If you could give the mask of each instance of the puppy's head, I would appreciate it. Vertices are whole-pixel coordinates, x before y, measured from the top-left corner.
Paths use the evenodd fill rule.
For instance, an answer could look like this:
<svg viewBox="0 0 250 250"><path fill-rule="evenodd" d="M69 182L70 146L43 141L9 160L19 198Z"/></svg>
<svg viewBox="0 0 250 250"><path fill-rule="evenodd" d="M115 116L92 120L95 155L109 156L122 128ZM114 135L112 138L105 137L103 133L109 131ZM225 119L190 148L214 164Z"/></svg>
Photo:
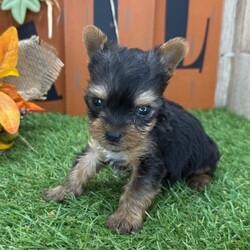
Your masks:
<svg viewBox="0 0 250 250"><path fill-rule="evenodd" d="M172 76L178 64L184 57L188 50L188 46L184 39L180 38L176 38L148 51L144 51L137 49L129 49L108 41L107 36L94 26L87 26L83 32L83 40L88 53L89 61L88 67L90 75L89 85L86 92L85 98L88 109L91 136L99 142L104 148L114 151L120 151L132 149L141 144L146 138L156 123L156 119L159 110L162 104L162 95L168 81Z"/></svg>

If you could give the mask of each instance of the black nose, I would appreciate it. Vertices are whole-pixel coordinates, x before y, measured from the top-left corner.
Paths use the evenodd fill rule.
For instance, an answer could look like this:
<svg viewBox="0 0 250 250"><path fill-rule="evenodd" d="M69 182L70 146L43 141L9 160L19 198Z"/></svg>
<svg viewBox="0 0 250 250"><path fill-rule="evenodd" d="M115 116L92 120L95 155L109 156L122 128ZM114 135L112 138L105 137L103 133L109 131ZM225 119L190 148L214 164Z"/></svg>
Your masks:
<svg viewBox="0 0 250 250"><path fill-rule="evenodd" d="M117 131L107 131L105 135L106 139L113 142L118 142L121 138L121 133Z"/></svg>

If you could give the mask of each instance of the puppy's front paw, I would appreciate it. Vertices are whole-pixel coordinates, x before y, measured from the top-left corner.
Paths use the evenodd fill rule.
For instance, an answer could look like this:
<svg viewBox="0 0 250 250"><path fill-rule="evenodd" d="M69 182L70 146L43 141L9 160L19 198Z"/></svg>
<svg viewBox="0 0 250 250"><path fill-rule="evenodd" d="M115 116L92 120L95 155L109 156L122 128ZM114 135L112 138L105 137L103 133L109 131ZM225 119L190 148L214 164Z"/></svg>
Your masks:
<svg viewBox="0 0 250 250"><path fill-rule="evenodd" d="M131 213L123 211L123 212L118 211L116 212L110 216L107 222L107 227L111 229L111 230L115 232L128 233L135 232L140 230L142 226L143 218L141 215L137 216L138 215L132 215Z"/></svg>
<svg viewBox="0 0 250 250"><path fill-rule="evenodd" d="M66 193L65 188L61 185L58 186L54 188L46 189L42 194L42 198L47 201L56 201L58 202L63 201L66 195Z"/></svg>

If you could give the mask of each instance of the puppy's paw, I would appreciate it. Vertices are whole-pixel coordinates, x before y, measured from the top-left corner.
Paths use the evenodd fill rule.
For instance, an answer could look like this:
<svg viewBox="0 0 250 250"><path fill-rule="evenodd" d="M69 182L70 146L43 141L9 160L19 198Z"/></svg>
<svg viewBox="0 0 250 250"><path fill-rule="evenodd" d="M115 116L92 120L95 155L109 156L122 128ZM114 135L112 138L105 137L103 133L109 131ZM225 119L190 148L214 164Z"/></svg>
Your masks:
<svg viewBox="0 0 250 250"><path fill-rule="evenodd" d="M206 174L202 174L198 175L195 175L190 177L187 183L189 187L193 189L198 191L202 191L208 186L211 181L212 177Z"/></svg>
<svg viewBox="0 0 250 250"><path fill-rule="evenodd" d="M42 198L47 201L55 201L59 202L63 201L66 195L66 193L65 188L61 185L58 186L54 188L46 189L42 194Z"/></svg>
<svg viewBox="0 0 250 250"><path fill-rule="evenodd" d="M143 220L142 216L140 216L132 215L131 213L127 212L120 212L118 211L116 212L110 216L107 222L107 227L111 229L112 231L116 232L125 233L129 233L138 231L142 228L142 224Z"/></svg>

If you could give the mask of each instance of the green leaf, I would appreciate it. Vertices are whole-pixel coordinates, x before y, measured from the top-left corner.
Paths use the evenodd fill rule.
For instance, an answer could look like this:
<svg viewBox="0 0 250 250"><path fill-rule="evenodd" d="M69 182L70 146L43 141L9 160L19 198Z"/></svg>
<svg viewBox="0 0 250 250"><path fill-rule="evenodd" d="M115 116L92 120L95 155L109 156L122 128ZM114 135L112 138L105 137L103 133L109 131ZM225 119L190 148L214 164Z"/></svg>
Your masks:
<svg viewBox="0 0 250 250"><path fill-rule="evenodd" d="M1 8L3 10L11 10L12 15L15 20L20 24L23 24L25 19L27 9L29 9L31 11L36 13L39 12L41 7L40 2L39 0L3 0Z"/></svg>

